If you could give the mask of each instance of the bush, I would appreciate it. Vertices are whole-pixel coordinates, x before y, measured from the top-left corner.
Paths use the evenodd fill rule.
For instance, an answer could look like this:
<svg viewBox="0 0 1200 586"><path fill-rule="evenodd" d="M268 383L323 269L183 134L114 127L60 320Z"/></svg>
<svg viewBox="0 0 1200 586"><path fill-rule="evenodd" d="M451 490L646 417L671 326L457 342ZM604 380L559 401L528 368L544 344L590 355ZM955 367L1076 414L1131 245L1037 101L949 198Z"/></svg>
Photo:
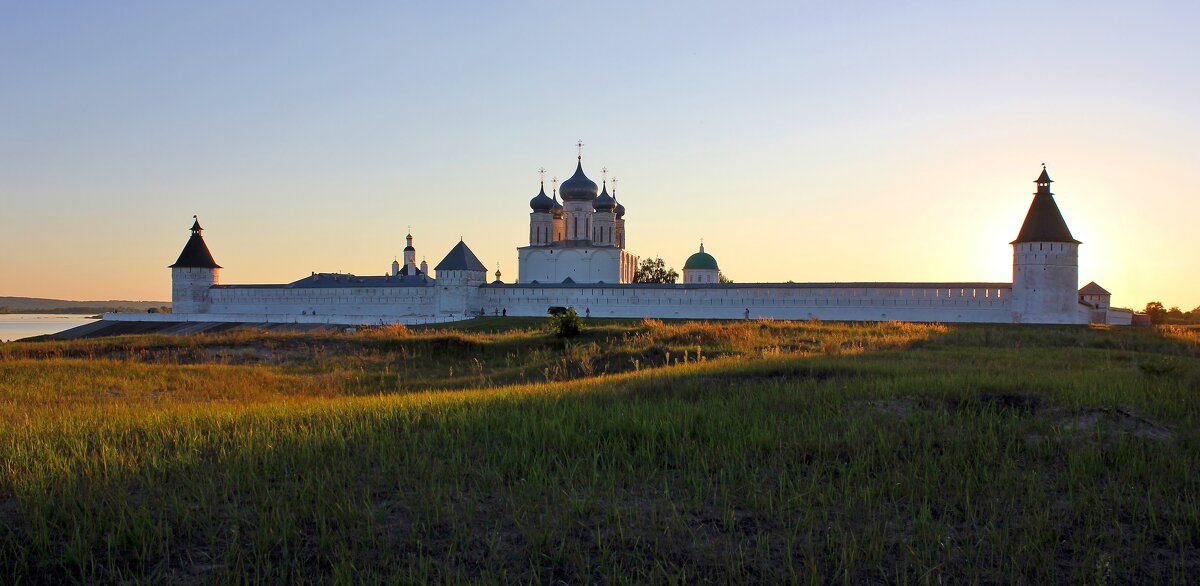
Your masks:
<svg viewBox="0 0 1200 586"><path fill-rule="evenodd" d="M583 332L583 324L582 320L577 313L574 308L569 308L564 312L550 317L552 330L557 336L565 338L574 337Z"/></svg>

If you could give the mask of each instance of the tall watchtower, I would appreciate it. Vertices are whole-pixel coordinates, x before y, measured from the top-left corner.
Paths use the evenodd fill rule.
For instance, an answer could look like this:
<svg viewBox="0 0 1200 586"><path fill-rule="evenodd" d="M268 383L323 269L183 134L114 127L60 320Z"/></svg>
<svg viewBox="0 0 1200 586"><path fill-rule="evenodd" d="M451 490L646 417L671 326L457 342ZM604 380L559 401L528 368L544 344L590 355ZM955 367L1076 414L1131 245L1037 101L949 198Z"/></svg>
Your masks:
<svg viewBox="0 0 1200 586"><path fill-rule="evenodd" d="M211 305L210 287L219 283L219 272L222 267L216 263L201 234L203 230L194 215L194 223L190 229L191 235L176 262L169 267L172 271L172 313L179 314L207 313Z"/></svg>
<svg viewBox="0 0 1200 586"><path fill-rule="evenodd" d="M1050 190L1051 180L1044 165L1041 174L1035 181L1037 190L1018 236L1012 243L1014 249L1013 296L1014 321L1022 323L1086 323L1086 315L1081 322L1078 297L1078 248L1081 243L1072 236Z"/></svg>

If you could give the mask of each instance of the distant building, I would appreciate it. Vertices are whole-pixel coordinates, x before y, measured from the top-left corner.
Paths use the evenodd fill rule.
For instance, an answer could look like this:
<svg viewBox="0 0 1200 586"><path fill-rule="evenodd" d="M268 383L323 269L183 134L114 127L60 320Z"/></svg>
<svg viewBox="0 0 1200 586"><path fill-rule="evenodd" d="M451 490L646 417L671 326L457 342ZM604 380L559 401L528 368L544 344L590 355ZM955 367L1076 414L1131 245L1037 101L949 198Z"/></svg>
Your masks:
<svg viewBox="0 0 1200 586"><path fill-rule="evenodd" d="M343 323L415 323L461 319L475 315L542 316L552 307L575 307L597 317L824 319L828 320L1092 324L1096 323L1129 324L1131 311L1110 308L1110 293L1094 282L1078 289L1078 255L1080 242L1073 237L1050 191L1051 180L1045 167L1035 182L1037 190L1013 246L1013 281L1009 283L951 282L756 283L722 283L716 258L701 248L684 263L682 284L632 284L639 259L626 250L625 209L617 200L615 185L610 196L607 177L600 186L586 176L579 156L575 173L547 196L543 185L530 204L529 243L518 248L518 278L514 284L487 280L487 269L463 240L454 245L430 276L424 261L418 268L412 234L407 234L402 266L397 259L381 277L319 272L286 284L228 285L219 283L219 269L203 238L198 220L172 271L174 314L168 316L116 315L109 319L166 319L202 321L289 321Z"/></svg>

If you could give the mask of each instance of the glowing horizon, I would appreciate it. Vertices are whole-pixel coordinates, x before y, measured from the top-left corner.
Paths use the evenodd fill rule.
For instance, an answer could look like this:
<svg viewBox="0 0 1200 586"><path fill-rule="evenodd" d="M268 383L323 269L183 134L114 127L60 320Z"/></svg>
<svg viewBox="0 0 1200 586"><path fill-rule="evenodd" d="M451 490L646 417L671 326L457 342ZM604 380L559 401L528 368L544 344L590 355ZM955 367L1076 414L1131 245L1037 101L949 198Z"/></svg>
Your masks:
<svg viewBox="0 0 1200 586"><path fill-rule="evenodd" d="M541 3L524 10L491 6L398 8L390 5L245 7L230 3L195 8L146 4L119 15L98 7L14 6L0 26L0 59L15 91L0 94L0 190L4 195L1 295L82 299L170 300L170 270L196 213L226 283L289 282L315 271L383 274L401 251L410 224L418 254L434 266L461 236L492 272L497 263L509 283L516 276L516 248L527 243L529 199L537 193L539 167L562 180L575 171L575 140L584 139L583 168L598 183L602 166L621 179L619 199L627 208L627 249L643 258L659 256L678 270L702 239L725 273L737 282L954 281L1012 282L1012 241L1027 211L1042 161L1048 165L1058 205L1080 247L1080 287L1093 280L1112 292L1114 305L1140 309L1150 300L1188 310L1200 304L1192 252L1200 248L1191 220L1199 214L1200 81L1177 73L1199 69L1200 44L1187 27L1200 12L1188 4L1122 8L1022 5L933 7L756 5L732 11L723 5L555 7L531 22ZM581 21L607 32L601 42L555 49L554 37Z"/></svg>

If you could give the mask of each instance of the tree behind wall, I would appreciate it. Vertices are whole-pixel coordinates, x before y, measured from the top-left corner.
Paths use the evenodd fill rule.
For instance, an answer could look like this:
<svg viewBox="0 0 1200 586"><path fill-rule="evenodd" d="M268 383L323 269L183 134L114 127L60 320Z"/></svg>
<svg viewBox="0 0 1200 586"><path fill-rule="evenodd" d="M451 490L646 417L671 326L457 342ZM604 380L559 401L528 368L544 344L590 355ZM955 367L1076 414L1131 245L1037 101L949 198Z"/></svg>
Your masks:
<svg viewBox="0 0 1200 586"><path fill-rule="evenodd" d="M1200 323L1200 306L1188 312L1184 312L1178 307L1165 308L1161 302L1153 301L1148 303L1143 311L1150 319L1153 324L1195 324Z"/></svg>
<svg viewBox="0 0 1200 586"><path fill-rule="evenodd" d="M642 260L634 274L633 283L659 283L672 284L676 283L679 275L673 268L667 268L664 261L660 256L652 259L649 258Z"/></svg>

